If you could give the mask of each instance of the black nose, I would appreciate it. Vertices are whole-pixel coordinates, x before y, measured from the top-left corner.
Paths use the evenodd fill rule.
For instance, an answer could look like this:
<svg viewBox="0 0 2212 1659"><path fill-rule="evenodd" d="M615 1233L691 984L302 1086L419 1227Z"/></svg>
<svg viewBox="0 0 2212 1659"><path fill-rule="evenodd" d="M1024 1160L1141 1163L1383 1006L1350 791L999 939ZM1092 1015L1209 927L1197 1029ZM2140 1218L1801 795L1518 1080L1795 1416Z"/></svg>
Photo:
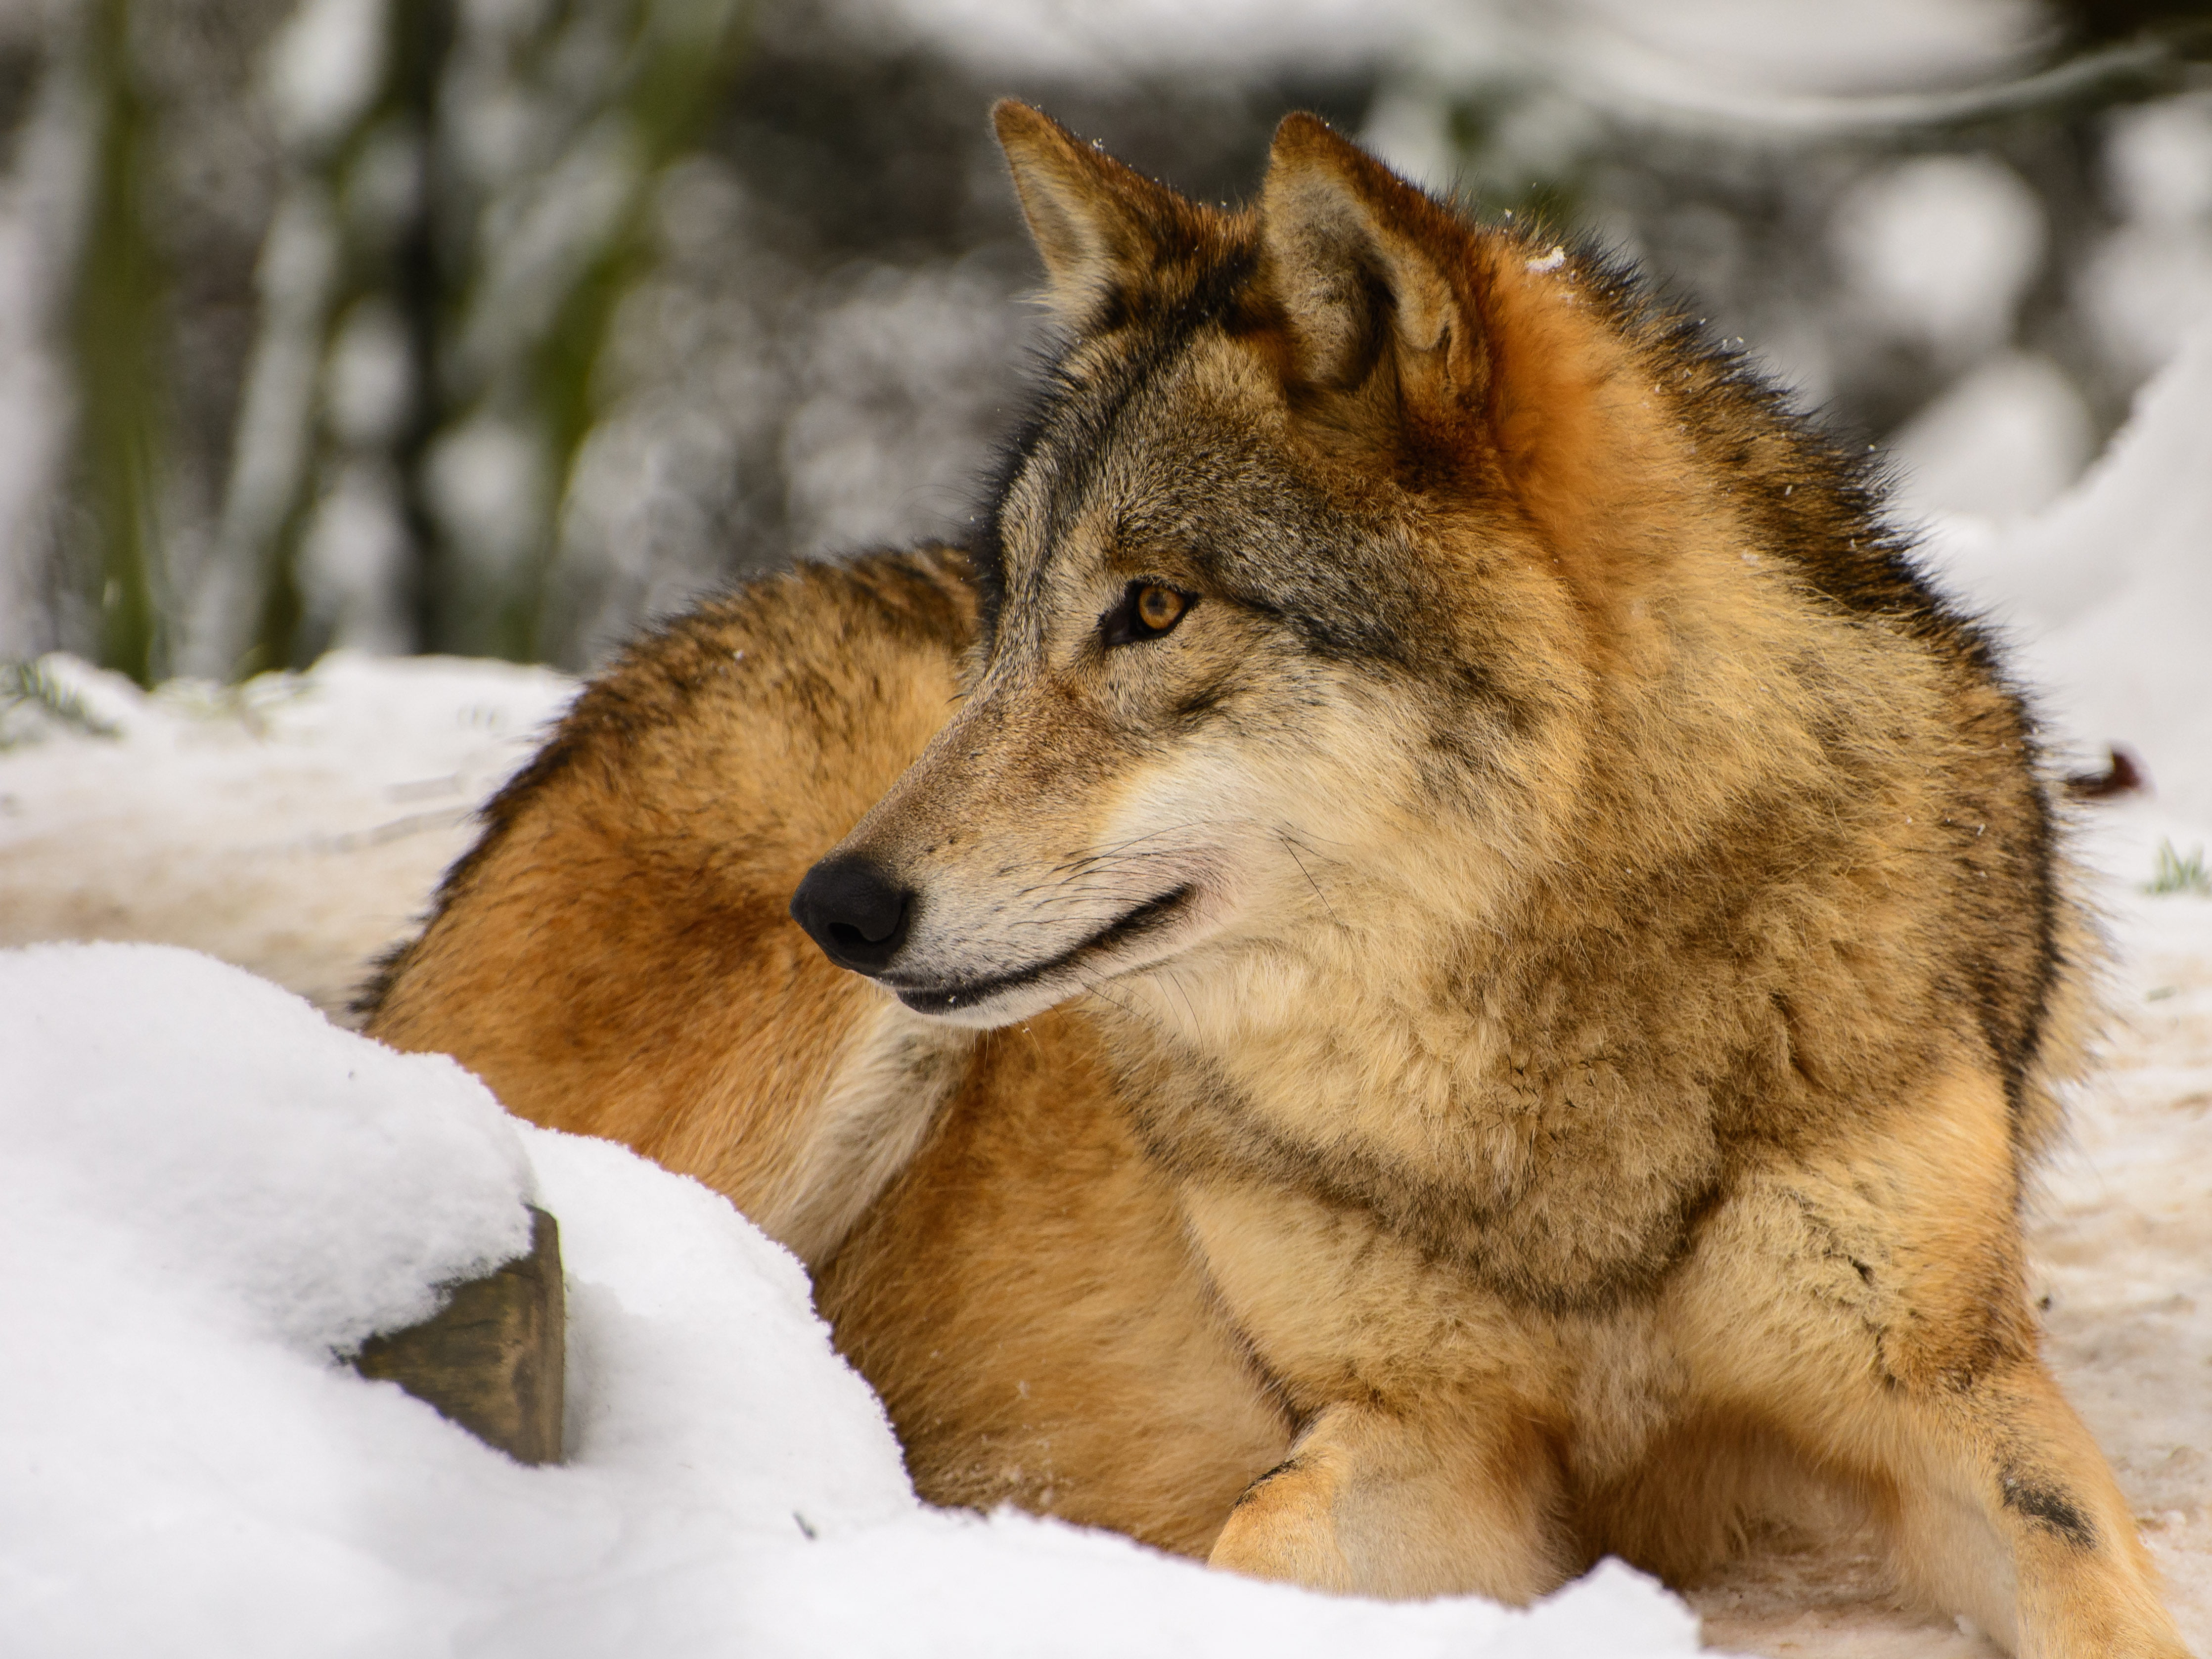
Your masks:
<svg viewBox="0 0 2212 1659"><path fill-rule="evenodd" d="M825 858L809 871L794 893L790 908L793 917L836 964L864 974L880 974L897 954L906 940L914 895L897 883L879 866L860 855Z"/></svg>

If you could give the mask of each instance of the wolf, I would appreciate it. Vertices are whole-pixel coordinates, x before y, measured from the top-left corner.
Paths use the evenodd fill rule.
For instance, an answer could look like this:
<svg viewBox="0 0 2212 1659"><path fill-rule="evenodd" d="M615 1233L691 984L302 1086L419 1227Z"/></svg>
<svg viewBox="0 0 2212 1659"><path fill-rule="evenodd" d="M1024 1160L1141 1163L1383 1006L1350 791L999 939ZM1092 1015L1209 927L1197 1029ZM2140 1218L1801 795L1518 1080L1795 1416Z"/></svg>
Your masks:
<svg viewBox="0 0 2212 1659"><path fill-rule="evenodd" d="M757 584L641 642L582 696L369 998L374 1034L457 1054L526 1116L620 1139L715 1185L809 1263L840 1346L881 1390L925 1497L1065 1514L1251 1574L1348 1594L1532 1600L1609 1551L1686 1583L1727 1553L1750 1516L1817 1488L1878 1523L1900 1586L2028 1656L2182 1655L2125 1500L2039 1358L2018 1217L2092 1024L2095 950L2033 722L1986 634L1936 593L1883 520L1877 478L1751 372L1602 258L1526 228L1474 222L1305 115L1284 120L1252 207L1198 205L1012 102L994 115L1063 343L973 546L877 556Z"/></svg>

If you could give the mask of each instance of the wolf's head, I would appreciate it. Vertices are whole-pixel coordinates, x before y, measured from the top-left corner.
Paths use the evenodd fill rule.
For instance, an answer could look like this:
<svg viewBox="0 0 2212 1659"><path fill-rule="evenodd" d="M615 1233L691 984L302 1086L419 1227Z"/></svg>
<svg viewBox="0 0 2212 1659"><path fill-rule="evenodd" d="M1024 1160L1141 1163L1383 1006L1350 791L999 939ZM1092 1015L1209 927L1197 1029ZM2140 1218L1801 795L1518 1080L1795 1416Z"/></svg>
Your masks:
<svg viewBox="0 0 2212 1659"><path fill-rule="evenodd" d="M1601 708L1636 682L1708 668L1698 587L1751 583L1745 515L1782 511L1791 468L1770 422L1710 414L1700 397L1734 374L1727 360L1685 349L1613 275L1537 237L1468 223L1305 115L1282 123L1258 204L1240 212L1203 208L1125 167L1031 109L1007 102L995 116L1066 347L1011 464L977 561L985 620L972 693L915 765L797 890L793 913L836 962L877 978L915 1010L980 1026L1015 1020L1089 987L1188 1000L1297 973L1318 939L1359 953L1434 952L1486 926L1529 871L1574 857L1571 824L1596 798L1647 787L1653 760L1618 766L1601 738L1635 744L1634 715ZM1729 793L1730 737L1717 735L1668 793L1671 834ZM1758 652L1730 651L1720 679L1759 676ZM1736 445L1727 483L1704 483L1717 442Z"/></svg>

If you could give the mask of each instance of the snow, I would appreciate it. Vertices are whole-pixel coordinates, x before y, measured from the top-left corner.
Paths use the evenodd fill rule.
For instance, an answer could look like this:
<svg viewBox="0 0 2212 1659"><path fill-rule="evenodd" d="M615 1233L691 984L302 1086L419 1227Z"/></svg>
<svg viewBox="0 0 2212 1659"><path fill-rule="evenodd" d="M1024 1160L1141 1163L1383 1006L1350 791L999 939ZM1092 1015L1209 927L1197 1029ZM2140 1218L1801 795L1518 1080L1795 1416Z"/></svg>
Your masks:
<svg viewBox="0 0 2212 1659"><path fill-rule="evenodd" d="M2171 359L2192 326L2212 311L2212 94L2199 93L2114 112L2104 150L2106 195L2123 219L2094 251L2078 276L2076 301L2086 313L2106 354L2118 364L2145 375Z"/></svg>
<svg viewBox="0 0 2212 1659"><path fill-rule="evenodd" d="M837 1654L1240 1652L1640 1656L1693 1650L1692 1612L1626 1569L1607 1568L1526 1617L1463 1599L1391 1607L1241 1581L1055 1522L933 1513L915 1502L878 1403L830 1348L799 1266L714 1194L610 1146L512 1124L451 1064L386 1053L266 982L202 956L116 944L0 952L0 1621L11 1654ZM2037 1196L2030 1241L2052 1364L2112 1462L2164 1571L2187 1638L2212 1644L2212 898L2145 893L2159 850L2212 844L2212 328L2145 390L2124 434L2075 488L2041 511L1942 520L1931 553L1942 581L1998 617L2057 737L2087 760L2116 740L2143 757L2156 796L2084 809L2082 837L2114 934L2109 1054ZM524 758L574 683L538 669L337 653L306 675L269 677L234 691L180 682L151 696L63 658L43 664L85 720L16 708L0 715L0 944L100 937L198 945L337 1009L471 836L470 811ZM441 1284L520 1248L525 1194L561 1218L571 1317L566 1464L525 1469L332 1355L420 1315ZM1800 1656L1989 1656L1984 1638L1888 1605L1863 1539L1761 1554L1689 1599L1711 1641Z"/></svg>
<svg viewBox="0 0 2212 1659"><path fill-rule="evenodd" d="M2186 331L2212 307L2212 228L2200 223L2124 224L2110 234L2094 253L2081 278L2082 303L2106 349L2117 362L2143 374L2170 358Z"/></svg>
<svg viewBox="0 0 2212 1659"><path fill-rule="evenodd" d="M382 295L370 295L355 303L337 331L329 353L328 413L337 438L353 447L364 448L391 441L401 430L408 415L413 374L404 322L395 306Z"/></svg>
<svg viewBox="0 0 2212 1659"><path fill-rule="evenodd" d="M2117 111L2112 117L2106 160L2112 189L2124 214L2140 222L2172 223L2212 218L2212 94L2200 94Z"/></svg>
<svg viewBox="0 0 2212 1659"><path fill-rule="evenodd" d="M1889 447L1900 471L1903 503L1908 512L1954 511L2002 522L2047 507L2075 480L2091 454L2090 416L2074 384L2050 358L2039 353L2008 349L1992 354L1963 375L1892 436Z"/></svg>
<svg viewBox="0 0 2212 1659"><path fill-rule="evenodd" d="M319 149L337 141L356 125L374 98L384 76L387 18L385 0L307 0L284 25L271 45L267 68L267 91L276 122L289 141L305 149Z"/></svg>
<svg viewBox="0 0 2212 1659"><path fill-rule="evenodd" d="M1951 362L1971 357L2011 337L2014 313L2042 264L2047 237L2043 210L2033 189L2003 161L1985 155L1942 155L1912 158L1869 175L1844 196L1830 228L1834 252L1863 306L1907 338L1917 337Z"/></svg>
<svg viewBox="0 0 2212 1659"><path fill-rule="evenodd" d="M315 504L302 543L299 579L307 612L329 626L334 644L369 652L403 651L413 635L408 577L410 552L398 483L392 469L380 460L356 460L341 464Z"/></svg>
<svg viewBox="0 0 2212 1659"><path fill-rule="evenodd" d="M417 1322L435 1310L432 1283L478 1276L526 1249L527 1175L513 1125L483 1085L447 1056L402 1055L333 1028L306 1002L257 976L173 946L46 945L0 957L0 1128L9 1151L3 1177L18 1188L1 1207L20 1226L21 1206L55 1206L80 1223L119 1223L154 1277L185 1276L249 1328L304 1354L353 1348L372 1333Z"/></svg>
<svg viewBox="0 0 2212 1659"><path fill-rule="evenodd" d="M2047 21L2037 0L1869 0L1843 9L1816 0L1684 0L1660 8L1628 0L1571 0L1540 9L1503 0L1392 0L1353 5L1343 0L1221 0L1200 7L1168 0L1128 0L1109 8L1064 0L830 0L851 33L926 44L988 71L1103 78L1170 66L1203 66L1246 73L1291 66L1305 73L1377 63L1425 66L1444 76L1480 81L1528 55L1570 59L1632 55L1652 64L1675 98L1700 90L1838 94L1951 87L2015 71L2047 38Z"/></svg>
<svg viewBox="0 0 2212 1659"><path fill-rule="evenodd" d="M1680 0L1658 7L1635 0L1575 0L1564 9L1596 20L1673 59L1685 74L1720 85L1808 94L1846 94L1951 86L1995 78L2016 70L2047 27L2034 0L1866 0L1845 8L1817 0Z"/></svg>
<svg viewBox="0 0 2212 1659"><path fill-rule="evenodd" d="M42 659L49 674L118 735L106 739L52 726L22 708L0 711L0 945L46 939L141 939L188 944L257 970L337 1012L358 989L370 958L404 933L444 869L472 840L474 808L531 753L544 726L574 696L574 682L546 670L432 658L382 660L340 651L303 675L264 675L235 690L179 680L148 696L123 678L57 655Z"/></svg>
<svg viewBox="0 0 2212 1659"><path fill-rule="evenodd" d="M470 563L496 592L509 586L539 544L538 520L544 508L546 460L541 442L520 423L483 411L434 441L426 465L427 488L434 511L448 534L470 551Z"/></svg>
<svg viewBox="0 0 2212 1659"><path fill-rule="evenodd" d="M963 477L970 431L981 423L975 404L1000 389L991 377L975 375L971 365L988 362L1009 328L1004 289L988 271L966 262L919 272L878 265L843 273L848 292L827 303L814 321L796 403L787 419L781 445L794 545L855 548L896 543L918 515L947 528L959 524L975 503Z"/></svg>
<svg viewBox="0 0 2212 1659"><path fill-rule="evenodd" d="M1650 1582L1613 1565L1525 1615L1466 1598L1408 1607L1329 1599L1209 1572L1114 1537L1006 1513L983 1519L926 1510L915 1498L880 1405L831 1350L799 1264L709 1191L610 1145L508 1121L483 1087L444 1057L400 1054L331 1025L307 1003L241 970L173 946L52 944L0 955L0 1308L11 1352L0 1389L0 1622L21 1659L161 1651L235 1655L724 1653L744 1656L1027 1654L1134 1655L1168 1651L1653 1656L1694 1651L1696 1620ZM562 1219L571 1349L566 1464L529 1469L483 1446L390 1384L362 1381L334 1356L433 1310L436 1285L478 1273L525 1248L526 1195Z"/></svg>
<svg viewBox="0 0 2212 1659"><path fill-rule="evenodd" d="M2160 804L2203 838L2212 829L2212 477L2207 477L2205 434L2212 426L2212 321L2200 325L2183 352L2140 394L2131 419L2075 490L2043 513L2007 528L1968 518L1939 522L1935 550L1941 574L1969 601L1993 616L2012 636L2015 662L2028 684L2042 689L2042 705L2057 735L2091 757L2107 741L2125 743L2146 762Z"/></svg>

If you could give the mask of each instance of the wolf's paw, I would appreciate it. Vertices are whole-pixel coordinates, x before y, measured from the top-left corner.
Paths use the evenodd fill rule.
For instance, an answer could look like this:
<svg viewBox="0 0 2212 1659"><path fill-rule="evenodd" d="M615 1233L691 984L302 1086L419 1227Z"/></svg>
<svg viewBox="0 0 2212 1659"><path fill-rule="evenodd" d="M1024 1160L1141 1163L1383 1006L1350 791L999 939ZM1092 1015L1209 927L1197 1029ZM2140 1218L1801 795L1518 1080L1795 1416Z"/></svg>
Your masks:
<svg viewBox="0 0 2212 1659"><path fill-rule="evenodd" d="M1232 1510L1209 1556L1209 1565L1251 1577L1289 1582L1319 1589L1350 1594L1359 1588L1335 1536L1330 1512L1335 1482L1324 1467L1294 1456L1252 1482Z"/></svg>

